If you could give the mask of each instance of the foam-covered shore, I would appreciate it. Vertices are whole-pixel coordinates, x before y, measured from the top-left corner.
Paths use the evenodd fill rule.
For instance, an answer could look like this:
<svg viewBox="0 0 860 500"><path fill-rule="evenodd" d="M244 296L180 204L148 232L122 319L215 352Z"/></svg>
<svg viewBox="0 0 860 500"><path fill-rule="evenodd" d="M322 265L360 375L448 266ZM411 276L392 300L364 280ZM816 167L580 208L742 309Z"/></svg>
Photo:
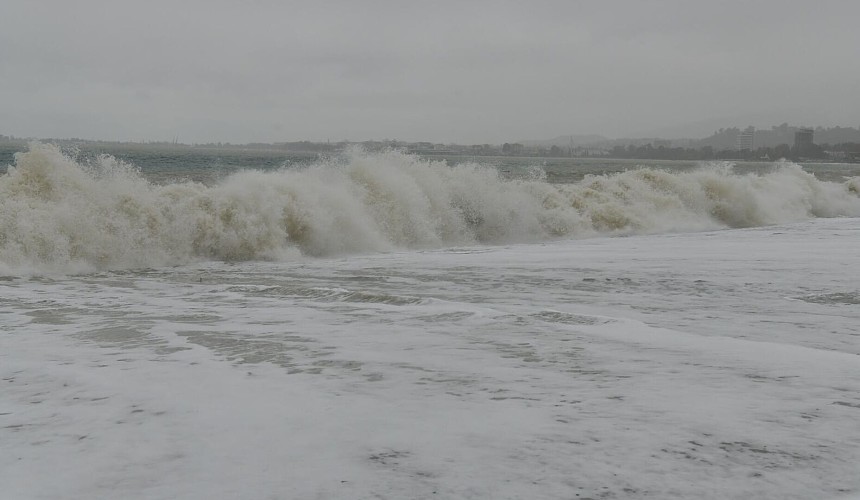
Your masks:
<svg viewBox="0 0 860 500"><path fill-rule="evenodd" d="M51 144L33 144L28 151L16 155L15 163L0 179L0 271L13 274L22 270L71 272L163 266L210 259L231 260L279 259L298 254L321 256L462 245L528 242L603 234L632 234L697 231L727 227L749 227L823 217L860 215L860 179L854 178L842 183L822 182L792 163L776 163L768 173L738 175L729 164L707 164L692 172L671 172L647 168L601 176L589 176L575 184L552 184L539 179L505 179L492 167L472 163L453 166L393 151L379 153L351 152L345 158L322 160L306 168L238 172L211 186L190 182L151 184L132 166L106 154L81 164Z"/></svg>
<svg viewBox="0 0 860 500"><path fill-rule="evenodd" d="M832 499L860 491L860 309L860 288L850 270L860 268L860 218L839 218L749 229L367 255L288 262L205 262L163 269L95 273L84 276L18 277L0 280L0 484L5 498L122 499L300 498L353 499L405 498L685 500L739 498L782 500Z"/></svg>

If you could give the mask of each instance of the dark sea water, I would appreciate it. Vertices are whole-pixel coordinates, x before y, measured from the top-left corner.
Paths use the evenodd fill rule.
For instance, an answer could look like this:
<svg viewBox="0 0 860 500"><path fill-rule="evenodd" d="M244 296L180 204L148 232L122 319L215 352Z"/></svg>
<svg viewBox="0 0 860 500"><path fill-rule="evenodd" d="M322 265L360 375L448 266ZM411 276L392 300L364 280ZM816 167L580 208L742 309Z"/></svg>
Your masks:
<svg viewBox="0 0 860 500"><path fill-rule="evenodd" d="M84 162L101 154L107 154L134 166L152 182L161 183L182 178L210 184L240 170L257 170L268 171L286 168L308 166L322 156L313 152L256 149L119 145L106 147L87 145L79 148L63 148L69 155ZM494 166L503 174L515 178L530 177L538 168L546 181L552 183L566 183L579 181L587 175L600 175L618 173L642 167L653 167L675 172L690 171L701 166L703 161L581 158L500 157L445 155L428 155L428 159L447 161L451 165L472 162ZM826 181L842 181L849 177L860 175L860 164L801 162L803 169L816 175L818 179ZM13 162L15 153L28 150L26 144L0 144L0 174ZM735 173L765 173L773 168L775 162L733 162Z"/></svg>
<svg viewBox="0 0 860 500"><path fill-rule="evenodd" d="M314 153L292 152L257 149L204 148L119 145L112 147L104 147L88 145L77 148L63 148L68 155L84 163L99 155L105 154L110 155L139 169L142 174L153 182L167 182L171 180L184 179L210 183L237 171L250 169L271 170L287 167L307 164L317 159L318 155ZM4 171L8 165L14 163L14 153L28 150L26 145L6 145L0 145L0 172Z"/></svg>

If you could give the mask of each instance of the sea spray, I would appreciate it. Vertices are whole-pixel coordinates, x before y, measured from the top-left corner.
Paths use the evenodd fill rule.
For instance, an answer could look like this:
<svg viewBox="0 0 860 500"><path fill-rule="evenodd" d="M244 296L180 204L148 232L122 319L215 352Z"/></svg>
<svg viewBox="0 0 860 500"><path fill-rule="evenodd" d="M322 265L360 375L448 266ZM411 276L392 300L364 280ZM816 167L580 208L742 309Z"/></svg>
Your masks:
<svg viewBox="0 0 860 500"><path fill-rule="evenodd" d="M80 163L53 145L37 143L15 157L15 162L0 179L0 272L31 269L37 272L74 272L173 265L203 259L234 260L279 259L298 254L321 256L411 248L435 248L458 245L511 243L596 235L694 231L732 227L747 227L803 220L812 217L860 216L857 178L842 183L822 182L793 163L781 162L764 174L735 174L730 164L714 163L686 173L643 168L615 174L591 175L573 184L552 184L534 173L523 179L506 179L493 167L470 162L454 166L395 151L376 153L353 150L341 158L321 160L305 168L238 172L211 186L189 181L151 184L132 166L106 154Z"/></svg>

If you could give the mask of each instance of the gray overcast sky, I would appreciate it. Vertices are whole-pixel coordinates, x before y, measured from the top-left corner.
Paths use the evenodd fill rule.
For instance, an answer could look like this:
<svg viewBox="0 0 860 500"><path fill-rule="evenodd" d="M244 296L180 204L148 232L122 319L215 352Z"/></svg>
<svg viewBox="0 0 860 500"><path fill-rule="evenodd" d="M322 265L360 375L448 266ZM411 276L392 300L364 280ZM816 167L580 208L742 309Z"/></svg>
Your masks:
<svg viewBox="0 0 860 500"><path fill-rule="evenodd" d="M651 135L704 136L720 126L791 124L859 126L860 117L860 0L670 1L359 1L318 2L183 0L160 1L2 0L0 7L0 133L20 136L97 138L119 140L169 140L176 136L183 142L395 139L474 143L494 143L580 133L600 133L611 137Z"/></svg>

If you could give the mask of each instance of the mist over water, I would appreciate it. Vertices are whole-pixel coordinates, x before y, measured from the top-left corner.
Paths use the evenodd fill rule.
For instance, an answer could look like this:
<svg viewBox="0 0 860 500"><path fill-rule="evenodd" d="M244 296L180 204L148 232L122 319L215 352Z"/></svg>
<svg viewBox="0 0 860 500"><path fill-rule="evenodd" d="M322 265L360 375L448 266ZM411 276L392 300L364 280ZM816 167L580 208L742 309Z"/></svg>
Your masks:
<svg viewBox="0 0 860 500"><path fill-rule="evenodd" d="M821 217L860 216L860 177L840 182L824 182L793 163L776 163L767 173L735 173L731 164L713 163L685 173L644 167L615 174L589 175L575 183L550 183L538 167L521 178L506 178L495 167L474 163L450 164L392 151L373 154L354 149L341 158L321 159L306 166L263 171L242 170L211 184L182 180L154 183L146 178L132 165L104 153L88 161L77 161L51 144L32 144L29 151L16 154L14 162L0 178L0 272L75 272L173 265L200 260L228 260L282 259L297 255L322 256L466 245L535 242L558 238L690 231L759 226Z"/></svg>

